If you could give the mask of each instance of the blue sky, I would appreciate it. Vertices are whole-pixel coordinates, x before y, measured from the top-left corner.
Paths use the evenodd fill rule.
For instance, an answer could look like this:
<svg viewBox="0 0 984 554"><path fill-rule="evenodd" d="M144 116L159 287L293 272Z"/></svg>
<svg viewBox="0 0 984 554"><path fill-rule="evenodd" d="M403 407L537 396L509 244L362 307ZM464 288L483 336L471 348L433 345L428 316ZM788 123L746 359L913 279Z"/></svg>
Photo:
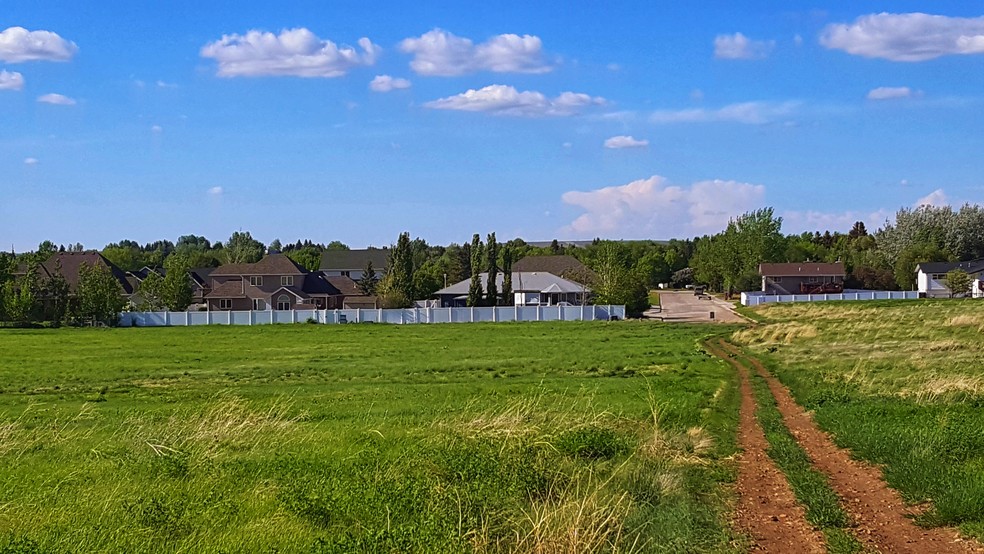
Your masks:
<svg viewBox="0 0 984 554"><path fill-rule="evenodd" d="M96 247L126 238L144 242L194 233L223 241L235 230L248 230L261 240L340 240L354 247L390 244L402 230L440 245L493 231L502 239L681 238L719 231L733 215L768 205L784 218L784 231L846 230L859 218L874 230L903 206L979 203L984 187L984 9L969 2L606 2L582 7L567 2L405 3L100 2L98 10L79 2L0 1L0 243L26 250L45 240Z"/></svg>

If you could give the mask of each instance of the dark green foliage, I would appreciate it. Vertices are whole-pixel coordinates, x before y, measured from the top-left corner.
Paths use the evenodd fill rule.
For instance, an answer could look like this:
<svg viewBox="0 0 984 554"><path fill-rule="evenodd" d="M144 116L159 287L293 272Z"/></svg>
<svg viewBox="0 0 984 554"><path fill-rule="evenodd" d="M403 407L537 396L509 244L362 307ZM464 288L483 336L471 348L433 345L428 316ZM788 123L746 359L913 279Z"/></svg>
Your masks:
<svg viewBox="0 0 984 554"><path fill-rule="evenodd" d="M126 304L121 286L109 269L103 266L92 267L87 264L82 264L79 274L79 281L76 293L78 309L78 317L84 321L97 322L112 326L116 324L120 313Z"/></svg>
<svg viewBox="0 0 984 554"><path fill-rule="evenodd" d="M479 234L475 233L473 236L470 248L471 260L471 273L468 297L466 303L467 306L478 306L482 305L483 291L480 279L480 275L484 262L484 249Z"/></svg>
<svg viewBox="0 0 984 554"><path fill-rule="evenodd" d="M558 450L569 456L592 460L609 460L626 454L632 449L632 442L614 430L608 428L593 426L589 426L565 432L559 436L556 445Z"/></svg>
<svg viewBox="0 0 984 554"><path fill-rule="evenodd" d="M253 263L259 261L263 256L266 249L262 243L254 239L248 231L243 232L237 231L232 234L224 246L223 253L225 263L234 264Z"/></svg>
<svg viewBox="0 0 984 554"><path fill-rule="evenodd" d="M499 247L494 232L487 235L486 247L487 281L485 293L484 304L488 306L496 306L499 302L499 298L497 282L498 274L498 269Z"/></svg>
<svg viewBox="0 0 984 554"><path fill-rule="evenodd" d="M371 260L369 260L364 268L362 276L357 283L359 289L362 294L368 296L376 295L376 290L378 279Z"/></svg>
<svg viewBox="0 0 984 554"><path fill-rule="evenodd" d="M502 268L504 276L503 281L503 289L501 295L501 300L500 304L506 306L512 306L515 302L512 286L512 269L514 258L513 247L507 243L502 247Z"/></svg>
<svg viewBox="0 0 984 554"><path fill-rule="evenodd" d="M0 540L0 554L43 554L47 551L41 547L38 543L25 536L9 535Z"/></svg>

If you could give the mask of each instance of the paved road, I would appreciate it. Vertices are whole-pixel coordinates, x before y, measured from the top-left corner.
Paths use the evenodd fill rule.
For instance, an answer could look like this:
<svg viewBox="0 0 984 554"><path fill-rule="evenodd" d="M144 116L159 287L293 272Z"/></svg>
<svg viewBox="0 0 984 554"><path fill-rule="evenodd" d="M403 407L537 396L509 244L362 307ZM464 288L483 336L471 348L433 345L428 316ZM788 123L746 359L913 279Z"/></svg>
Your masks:
<svg viewBox="0 0 984 554"><path fill-rule="evenodd" d="M678 292L660 292L661 310L659 314L653 314L668 322L711 322L710 312L714 313L714 322L733 323L745 321L734 312L732 303L716 298L710 299L706 296L699 298L690 291L682 291Z"/></svg>

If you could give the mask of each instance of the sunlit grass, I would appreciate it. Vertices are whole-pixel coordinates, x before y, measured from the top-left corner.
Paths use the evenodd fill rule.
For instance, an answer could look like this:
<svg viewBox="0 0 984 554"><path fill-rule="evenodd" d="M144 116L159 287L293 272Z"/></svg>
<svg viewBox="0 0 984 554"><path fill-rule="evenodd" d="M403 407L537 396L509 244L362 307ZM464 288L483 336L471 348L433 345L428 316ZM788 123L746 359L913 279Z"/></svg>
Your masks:
<svg viewBox="0 0 984 554"><path fill-rule="evenodd" d="M735 542L728 520L738 398L732 372L697 346L708 333L728 329L627 322L396 327L386 325L226 327L152 329L7 331L0 334L0 551L97 551L142 552L219 551L364 552L727 552Z"/></svg>
<svg viewBox="0 0 984 554"><path fill-rule="evenodd" d="M984 336L981 332L984 304L971 300L943 300L935 301L855 302L774 305L758 309L769 323L734 333L734 338L763 356L773 372L791 389L798 402L813 411L817 423L834 434L835 440L869 461L883 465L886 478L911 503L927 503L919 522L928 525L960 525L965 532L984 538L984 411ZM795 332L807 326L816 331L809 333Z"/></svg>

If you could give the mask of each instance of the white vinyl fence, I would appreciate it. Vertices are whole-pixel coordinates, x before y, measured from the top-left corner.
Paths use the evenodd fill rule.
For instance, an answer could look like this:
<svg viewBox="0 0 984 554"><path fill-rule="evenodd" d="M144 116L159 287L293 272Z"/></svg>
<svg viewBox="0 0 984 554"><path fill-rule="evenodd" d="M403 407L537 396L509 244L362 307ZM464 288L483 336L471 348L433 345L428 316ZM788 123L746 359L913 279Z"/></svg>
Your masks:
<svg viewBox="0 0 984 554"><path fill-rule="evenodd" d="M625 306L588 305L584 306L539 306L383 309L305 310L289 310L182 312L123 312L120 317L120 326L146 326L237 325L250 325L303 323L308 322L323 324L352 323L384 323L399 324L533 321L581 321L625 319Z"/></svg>
<svg viewBox="0 0 984 554"><path fill-rule="evenodd" d="M754 306L766 303L813 302L847 300L851 301L886 300L910 300L919 298L919 291L869 291L847 291L835 294L805 294L783 295L769 295L745 292L741 293L741 304L745 306Z"/></svg>

